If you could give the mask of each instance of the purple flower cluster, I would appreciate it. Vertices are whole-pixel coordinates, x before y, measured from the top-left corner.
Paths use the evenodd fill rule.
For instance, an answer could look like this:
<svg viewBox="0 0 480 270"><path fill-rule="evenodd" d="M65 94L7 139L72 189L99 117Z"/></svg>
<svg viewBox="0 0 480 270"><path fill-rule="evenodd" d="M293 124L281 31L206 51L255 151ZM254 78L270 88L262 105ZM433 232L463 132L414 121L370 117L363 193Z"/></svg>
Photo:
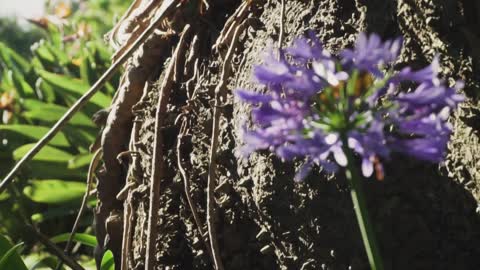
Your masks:
<svg viewBox="0 0 480 270"><path fill-rule="evenodd" d="M265 93L259 93L247 90L236 90L236 96L243 101L253 105L252 116L255 126L253 130L243 129L243 138L246 144L242 149L242 154L247 155L256 150L268 149L286 161L304 157L306 161L297 174L296 180L301 180L308 174L313 164L319 165L329 172L335 172L339 166L347 166L346 149L350 149L360 157L363 176L370 177L375 170L378 179L383 179L382 160L388 160L392 152L403 153L425 161L439 162L443 159L451 130L447 120L451 112L465 98L456 92L462 87L461 81L452 88L447 87L438 77L439 62L437 57L429 66L417 71L407 67L395 72L390 66L396 59L401 49L402 39L389 40L382 42L379 36L361 33L353 49L346 49L341 52L339 58L332 56L312 33L309 38L300 38L294 41L293 45L281 51L276 55L272 52L264 59L264 63L254 68L254 77L269 90ZM417 86L410 91L397 94L399 86L404 81Z"/></svg>

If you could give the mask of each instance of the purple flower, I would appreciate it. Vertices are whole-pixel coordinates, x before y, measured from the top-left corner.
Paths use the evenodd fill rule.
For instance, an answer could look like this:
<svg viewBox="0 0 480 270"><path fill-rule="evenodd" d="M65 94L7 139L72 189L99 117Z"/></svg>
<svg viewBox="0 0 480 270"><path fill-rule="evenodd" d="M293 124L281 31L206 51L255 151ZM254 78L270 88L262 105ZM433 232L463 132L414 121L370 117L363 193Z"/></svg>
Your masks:
<svg viewBox="0 0 480 270"><path fill-rule="evenodd" d="M386 146L386 139L384 133L384 124L377 119L372 122L370 127L365 132L361 132L354 130L349 133L348 140L348 144L349 148L353 149L357 154L359 154L362 160L361 166L362 172L365 177L369 177L373 174L374 168L374 162L380 157L388 159L390 153L390 149Z"/></svg>
<svg viewBox="0 0 480 270"><path fill-rule="evenodd" d="M293 61L304 64L309 61L314 60L333 60L331 55L328 51L324 49L321 43L315 35L313 31L309 31L308 35L310 39L304 38L299 38L294 41L292 46L285 49L285 52L295 60Z"/></svg>
<svg viewBox="0 0 480 270"><path fill-rule="evenodd" d="M438 73L440 68L439 59L438 55L433 59L431 64L424 68L417 71L412 71L412 68L408 66L404 68L399 72L393 76L391 80L392 82L411 81L419 83L430 81L438 81Z"/></svg>
<svg viewBox="0 0 480 270"><path fill-rule="evenodd" d="M444 157L449 136L436 136L434 137L426 137L414 139L395 139L390 143L392 150L401 153L411 156L421 160L433 162L441 162Z"/></svg>
<svg viewBox="0 0 480 270"><path fill-rule="evenodd" d="M289 64L283 59L277 60L274 56L272 52L265 57L263 65L254 66L254 75L257 80L261 83L266 84L280 84L292 78L292 73Z"/></svg>
<svg viewBox="0 0 480 270"><path fill-rule="evenodd" d="M341 81L344 81L348 79L348 75L346 72L342 71L336 72L335 67L335 62L333 61L328 60L326 61L315 61L312 63L312 67L315 73L315 76L323 80L327 83L332 86L338 86Z"/></svg>
<svg viewBox="0 0 480 270"><path fill-rule="evenodd" d="M389 40L382 43L380 37L375 34L368 36L364 33L360 33L353 49L345 49L341 54L343 64L350 65L356 69L370 72L377 77L383 77L384 75L380 69L380 67L386 64L389 64L395 61L401 49L402 39L400 38L393 40Z"/></svg>
<svg viewBox="0 0 480 270"><path fill-rule="evenodd" d="M301 38L294 41L293 46L279 52L279 58L273 53L268 54L263 64L254 67L254 77L271 91L260 93L244 90L236 90L235 94L241 100L254 106L252 110L252 120L255 125L252 130L242 129L242 137L246 143L241 152L247 155L256 150L268 150L285 160L305 159L305 163L298 171L294 181L299 181L307 176L315 163L329 172L335 172L340 167L356 165L348 164L345 151L352 151L359 157L362 174L368 178L375 172L378 179L383 179L383 167L381 162L389 159L391 152L397 152L430 162L439 162L443 159L452 127L447 122L449 115L464 98L456 92L464 85L460 82L452 88L446 86L438 77L439 62L437 56L430 65L415 72L408 66L397 72L382 73L383 68L395 61L401 49L401 39L383 41L375 34L368 36L361 33L353 49L346 49L341 52L339 59L332 56L311 33L309 39ZM418 85L413 91L396 94L401 82L411 82Z"/></svg>
<svg viewBox="0 0 480 270"><path fill-rule="evenodd" d="M407 93L402 93L393 99L400 103L401 109L409 112L423 115L433 113L439 113L444 107L454 108L461 102L464 100L463 95L457 94L455 89L449 88L437 82L433 82L428 80L421 83L413 92Z"/></svg>

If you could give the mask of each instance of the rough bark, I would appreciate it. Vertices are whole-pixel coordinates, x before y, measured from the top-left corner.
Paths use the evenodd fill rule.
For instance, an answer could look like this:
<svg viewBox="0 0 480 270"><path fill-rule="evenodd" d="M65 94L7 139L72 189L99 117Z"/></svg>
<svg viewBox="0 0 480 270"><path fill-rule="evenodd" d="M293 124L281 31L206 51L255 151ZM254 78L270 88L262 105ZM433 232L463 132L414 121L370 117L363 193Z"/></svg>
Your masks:
<svg viewBox="0 0 480 270"><path fill-rule="evenodd" d="M465 92L469 98L452 122L455 128L448 159L444 166L426 164L397 156L386 165L386 178L384 182L365 181L368 203L378 237L386 269L477 269L480 265L480 221L476 209L479 201L480 162L476 157L480 154L478 93L480 82L478 40L480 5L474 1L434 0L363 1L359 0L290 0L286 2L285 43L312 29L333 53L351 45L360 31L375 32L386 38L403 35L404 47L396 66L424 67L438 52L441 57L441 71L447 80L462 79L466 81ZM235 152L242 144L238 129L249 120L249 108L233 99L232 90L238 88L262 89L251 81L252 66L260 63L260 55L271 43L276 44L280 26L280 1L252 1L260 6L251 9L252 21L241 37L232 62L233 73L229 76L227 99L222 107L218 140L215 199L216 203L216 230L221 258L226 269L369 269L344 178L322 174L318 168L304 183L297 184L292 181L297 164L284 163L268 153L255 153L248 160L237 157ZM190 188L191 198L203 226L202 231L206 231L206 196L212 123L214 91L220 80L224 54L215 52L211 48L217 35L213 29L222 29L226 18L240 5L239 1L229 1L223 8L213 1L212 10L219 12L195 28L199 33L198 74L193 77L192 63L187 61L181 80L174 84L162 130L165 170L161 185L156 240L156 269L212 269L212 260L200 234L184 192L184 183L177 162L177 141L181 121L174 121L182 111L190 128L179 149ZM136 145L139 156L134 168L137 185L127 199L133 214L127 218L132 228L128 236L132 240L128 254L128 269L144 269L149 201L149 189L152 164L156 107L159 87L166 76L161 72L157 84L150 88L136 107L135 114L140 126Z"/></svg>

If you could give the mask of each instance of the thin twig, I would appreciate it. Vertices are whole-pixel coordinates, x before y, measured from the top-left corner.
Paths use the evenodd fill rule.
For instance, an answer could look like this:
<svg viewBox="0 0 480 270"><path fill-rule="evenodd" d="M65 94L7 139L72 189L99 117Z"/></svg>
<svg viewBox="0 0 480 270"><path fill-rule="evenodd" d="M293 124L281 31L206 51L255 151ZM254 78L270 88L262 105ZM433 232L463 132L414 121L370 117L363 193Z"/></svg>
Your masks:
<svg viewBox="0 0 480 270"><path fill-rule="evenodd" d="M224 27L220 34L220 35L213 47L214 50L218 51L220 57L223 61L225 47L231 43L234 33L237 28L239 24L245 20L249 13L249 8L251 5L251 1L244 1L235 11L226 22Z"/></svg>
<svg viewBox="0 0 480 270"><path fill-rule="evenodd" d="M222 104L222 99L225 95L227 87L227 80L231 73L231 62L234 50L238 42L239 37L246 25L247 21L244 21L242 24L238 25L236 29L230 44L229 49L226 55L221 75L221 79L215 90L215 101L213 111L213 123L209 158L210 162L208 172L207 195L207 224L209 237L215 264L216 270L224 270L219 251L215 225L214 211L215 207L214 200L214 194L216 179L216 158L219 134L219 123L221 111L219 109Z"/></svg>
<svg viewBox="0 0 480 270"><path fill-rule="evenodd" d="M281 0L281 6L280 23L280 30L278 44L278 48L281 49L283 45L284 38L284 34L285 28L284 29L285 13L285 1L287 0Z"/></svg>
<svg viewBox="0 0 480 270"><path fill-rule="evenodd" d="M174 71L176 62L175 60L179 54L184 54L186 38L189 33L191 28L190 25L186 25L181 36L179 43L168 66L159 94L159 98L157 106L155 130L155 136L150 185L150 201L148 225L148 231L146 247L145 268L147 270L153 270L155 262L155 242L157 234L157 228L160 194L160 183L164 175L165 165L163 157L163 141L162 128L164 120L167 106L172 88L174 76Z"/></svg>
<svg viewBox="0 0 480 270"><path fill-rule="evenodd" d="M132 197L132 188L137 183L133 182L126 183L127 193L124 203L124 222L123 226L122 249L121 266L121 270L128 270L129 255L130 250L131 252L132 234L132 224L134 216ZM134 152L138 153L138 149L137 145L138 141L139 133L141 125L137 115L133 123L131 138L129 149ZM135 172L137 164L138 154L132 155L132 162L131 162L128 174L127 179L135 177ZM139 100L144 100L146 97L150 89L150 84L147 82L144 88L142 98ZM120 199L121 193L117 194L117 199Z"/></svg>
<svg viewBox="0 0 480 270"><path fill-rule="evenodd" d="M189 205L201 238L213 262L214 262L214 258L207 239L205 239L205 235L202 227L202 223L198 214L198 212L192 197L190 193L190 182L186 172L183 166L182 161L181 147L183 138L188 133L187 123L185 119L184 119L181 126L177 141L177 165L184 183L184 189L186 198Z"/></svg>
<svg viewBox="0 0 480 270"><path fill-rule="evenodd" d="M121 57L119 57L88 91L81 97L77 101L47 133L47 134L38 141L33 148L18 161L15 166L2 181L0 184L0 195L4 191L7 185L13 180L15 176L25 163L32 159L43 147L51 141L54 137L73 116L77 112L84 106L97 91L103 87L103 86L123 64L131 55L135 51L136 51L159 25L165 17L169 15L175 8L177 1L175 0L163 0L156 17L154 21L135 41L125 52Z"/></svg>
<svg viewBox="0 0 480 270"><path fill-rule="evenodd" d="M44 246L53 254L63 261L64 261L67 266L74 270L85 270L81 265L68 256L47 237L37 230L34 225L26 225L27 229L29 229Z"/></svg>
<svg viewBox="0 0 480 270"><path fill-rule="evenodd" d="M131 232L133 215L132 196L132 192L128 192L127 198L126 199L124 203L124 227L122 243L122 251L121 266L121 270L127 270L128 268L128 255L131 250Z"/></svg>
<svg viewBox="0 0 480 270"><path fill-rule="evenodd" d="M117 33L119 29L127 19L131 16L132 12L136 10L142 2L144 0L134 0L130 6L128 8L123 14L122 16L109 32L106 33L104 37L109 43L110 46L116 50L117 49L122 45L120 45L116 44L116 40L118 35Z"/></svg>
<svg viewBox="0 0 480 270"><path fill-rule="evenodd" d="M131 20L128 21L127 31L132 29L128 29L133 27L135 28L129 35L127 41L122 44L111 57L114 62L118 57L118 56L123 54L123 52L128 50L132 44L144 30L145 26L145 23L139 22L139 18L140 18L155 9L158 5L159 0L154 0L149 2L146 7L144 7L142 11L134 16ZM163 21L163 18L156 27L158 28ZM133 10L137 12L139 8L138 7ZM160 10L163 7L159 7ZM164 0L161 4L163 5Z"/></svg>
<svg viewBox="0 0 480 270"><path fill-rule="evenodd" d="M90 163L87 176L86 190L78 213L73 226L64 251L66 255L70 255L72 246L73 239L78 229L79 223L82 216L85 210L90 193L91 187L93 182L94 174L99 163L100 163L102 156L102 152L101 148L96 150ZM61 258L57 265L56 270L60 270L63 264L63 260Z"/></svg>
<svg viewBox="0 0 480 270"><path fill-rule="evenodd" d="M190 81L192 82L197 79L196 78L195 67L196 69L196 61L198 60L199 48L200 43L199 40L199 34L195 34L192 40L189 51L189 54L185 62L184 72L185 72L184 76L188 78L189 78L185 83L187 86ZM189 87L185 87L187 88L187 97L189 97L188 88Z"/></svg>

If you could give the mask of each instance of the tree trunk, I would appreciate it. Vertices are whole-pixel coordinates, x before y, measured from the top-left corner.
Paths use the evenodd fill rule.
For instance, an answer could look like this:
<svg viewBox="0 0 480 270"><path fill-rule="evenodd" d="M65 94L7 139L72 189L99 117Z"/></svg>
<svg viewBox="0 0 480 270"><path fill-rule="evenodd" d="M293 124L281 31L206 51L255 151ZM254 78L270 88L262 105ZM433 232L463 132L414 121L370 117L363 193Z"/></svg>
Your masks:
<svg viewBox="0 0 480 270"><path fill-rule="evenodd" d="M225 269L369 269L345 179L322 174L319 167L302 184L292 182L297 164L284 163L269 153L256 153L244 160L235 154L242 143L238 130L248 121L250 108L234 99L232 93L235 88L259 89L251 78L252 67L261 62L261 54L272 44L276 47L281 25L281 1L247 0L247 16L244 31L239 30L239 40L232 58L228 60L229 39L216 50L211 49L218 35L227 32L228 28L223 30L226 20L240 5L241 1L212 1L208 16L191 22L192 30L184 56L186 62L176 80L169 86L172 93L159 132L164 140L159 142L163 153L164 166L159 184L158 217L155 221L153 269L213 269L207 225L207 193L212 135L218 139L214 170L214 213L211 227L215 229L219 255ZM455 128L446 165L440 167L394 156L386 165L384 182L364 181L369 208L377 234L386 269L477 269L480 265L480 221L475 209L479 200L480 167L475 158L480 152L477 97L479 88L480 5L474 1L438 0L373 0L286 0L286 10L284 22L285 44L290 44L293 38L312 30L332 53L352 45L358 33L362 31L379 33L383 38L404 37L404 47L396 67L408 65L419 68L428 64L436 53L440 54L442 74L450 81L460 79L466 81L465 92L469 99L452 122ZM139 153L132 165L137 186L129 191L123 211L130 211L124 222L130 230L124 233L128 249L126 261L129 269L145 269L146 248L149 232L148 228L152 166L154 150L157 105L161 85L172 78L167 73L171 57L161 69L157 85L153 84L135 107L138 135L134 142ZM214 106L215 88L226 78L227 92L221 103ZM214 107L221 112L219 134L212 134ZM188 191L204 236L200 234L185 192L186 182ZM189 57L195 46L189 46L198 32L198 54ZM222 78L222 68L231 64L232 71ZM163 57L170 57L178 43L173 41L172 50L166 50ZM182 168L177 164L179 154Z"/></svg>

